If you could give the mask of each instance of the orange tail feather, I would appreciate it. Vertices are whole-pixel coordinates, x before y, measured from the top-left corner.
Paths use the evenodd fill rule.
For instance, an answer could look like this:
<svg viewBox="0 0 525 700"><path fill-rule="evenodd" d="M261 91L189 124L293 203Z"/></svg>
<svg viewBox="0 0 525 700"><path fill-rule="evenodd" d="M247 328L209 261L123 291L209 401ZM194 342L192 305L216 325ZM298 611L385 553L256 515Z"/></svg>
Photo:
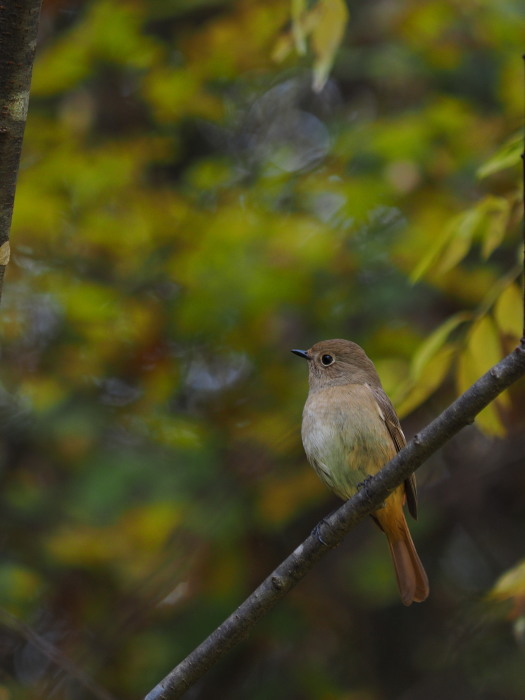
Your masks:
<svg viewBox="0 0 525 700"><path fill-rule="evenodd" d="M416 550L405 518L401 504L393 493L387 500L384 507L374 512L373 517L381 528L386 534L395 570L398 586L403 604L408 606L413 602L422 602L429 596L429 585L427 576Z"/></svg>

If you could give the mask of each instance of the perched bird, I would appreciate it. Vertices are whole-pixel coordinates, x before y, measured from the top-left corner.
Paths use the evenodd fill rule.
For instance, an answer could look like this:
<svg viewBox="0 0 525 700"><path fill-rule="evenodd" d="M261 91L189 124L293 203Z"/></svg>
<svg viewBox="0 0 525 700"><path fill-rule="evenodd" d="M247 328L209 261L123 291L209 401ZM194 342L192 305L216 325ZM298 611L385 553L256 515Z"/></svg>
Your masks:
<svg viewBox="0 0 525 700"><path fill-rule="evenodd" d="M291 350L297 355L307 360L309 369L309 394L303 410L302 439L307 458L323 482L344 500L350 498L368 477L377 473L406 443L396 412L383 389L374 365L359 345L345 339L334 339L316 343L308 350ZM429 594L428 578L414 546L403 511L405 500L412 517L417 518L417 500L415 476L413 475L391 493L380 508L372 513L372 517L387 537L402 601L405 605L426 600Z"/></svg>

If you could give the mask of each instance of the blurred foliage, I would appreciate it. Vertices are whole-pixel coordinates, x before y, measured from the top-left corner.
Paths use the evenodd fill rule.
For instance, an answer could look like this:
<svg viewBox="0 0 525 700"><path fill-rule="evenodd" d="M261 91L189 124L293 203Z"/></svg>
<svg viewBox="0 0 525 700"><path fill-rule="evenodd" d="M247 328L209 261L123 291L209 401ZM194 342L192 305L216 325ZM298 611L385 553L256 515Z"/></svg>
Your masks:
<svg viewBox="0 0 525 700"><path fill-rule="evenodd" d="M349 337L363 345L374 360L410 436L516 344L521 334L519 129L523 119L521 56L525 10L519 1L454 0L288 3L269 0L45 0L12 231L13 250L2 306L2 542L2 699L139 697L208 634L338 502L327 494L304 459L299 437L301 410L307 392L305 367L287 352L329 337ZM304 700L462 699L511 700L525 696L523 665L524 383L501 397L420 472L421 517L413 533L431 580L431 599L407 610L401 606L382 534L366 523L320 565L257 630L201 681L187 696ZM55 647L61 657L50 657L34 635Z"/></svg>

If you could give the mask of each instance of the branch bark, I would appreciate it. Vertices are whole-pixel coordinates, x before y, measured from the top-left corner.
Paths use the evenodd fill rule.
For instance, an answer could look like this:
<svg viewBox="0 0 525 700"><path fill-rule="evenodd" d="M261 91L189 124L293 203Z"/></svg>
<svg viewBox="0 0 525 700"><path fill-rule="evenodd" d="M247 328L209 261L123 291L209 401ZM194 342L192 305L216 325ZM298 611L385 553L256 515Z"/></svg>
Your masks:
<svg viewBox="0 0 525 700"><path fill-rule="evenodd" d="M282 563L261 584L215 631L180 663L147 695L145 700L173 700L180 697L204 674L206 670L247 634L260 618L293 588L328 550L337 546L348 531L380 505L392 490L401 483L432 454L465 426L472 423L476 415L503 391L525 375L525 338L519 346L485 374L439 416L418 434L361 490L334 513L320 523L321 537L311 535Z"/></svg>
<svg viewBox="0 0 525 700"><path fill-rule="evenodd" d="M0 299L2 294L5 270L9 260L9 235L12 217L15 192L27 112L31 79L38 29L41 0L4 0L0 4Z"/></svg>

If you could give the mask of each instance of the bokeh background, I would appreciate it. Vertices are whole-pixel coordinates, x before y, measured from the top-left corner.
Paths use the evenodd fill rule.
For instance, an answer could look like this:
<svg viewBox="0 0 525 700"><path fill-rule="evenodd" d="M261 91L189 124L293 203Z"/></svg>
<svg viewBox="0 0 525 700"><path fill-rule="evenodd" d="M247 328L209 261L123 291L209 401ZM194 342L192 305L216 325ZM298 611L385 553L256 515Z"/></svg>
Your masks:
<svg viewBox="0 0 525 700"><path fill-rule="evenodd" d="M278 0L45 0L12 229L13 254L2 303L1 425L0 696L1 700L140 698L205 637L337 504L308 467L300 443L301 410L307 392L306 367L288 351L332 336L353 338L372 356L410 437L515 344L521 335L520 246L521 199L520 170L525 12L522 0L350 0L347 26L340 1L328 0L302 7ZM371 522L362 523L247 638L187 693L188 698L303 700L512 700L525 697L525 403L522 383L506 394L419 471L420 519L410 527L432 583L429 601L405 609L400 603L385 540Z"/></svg>

